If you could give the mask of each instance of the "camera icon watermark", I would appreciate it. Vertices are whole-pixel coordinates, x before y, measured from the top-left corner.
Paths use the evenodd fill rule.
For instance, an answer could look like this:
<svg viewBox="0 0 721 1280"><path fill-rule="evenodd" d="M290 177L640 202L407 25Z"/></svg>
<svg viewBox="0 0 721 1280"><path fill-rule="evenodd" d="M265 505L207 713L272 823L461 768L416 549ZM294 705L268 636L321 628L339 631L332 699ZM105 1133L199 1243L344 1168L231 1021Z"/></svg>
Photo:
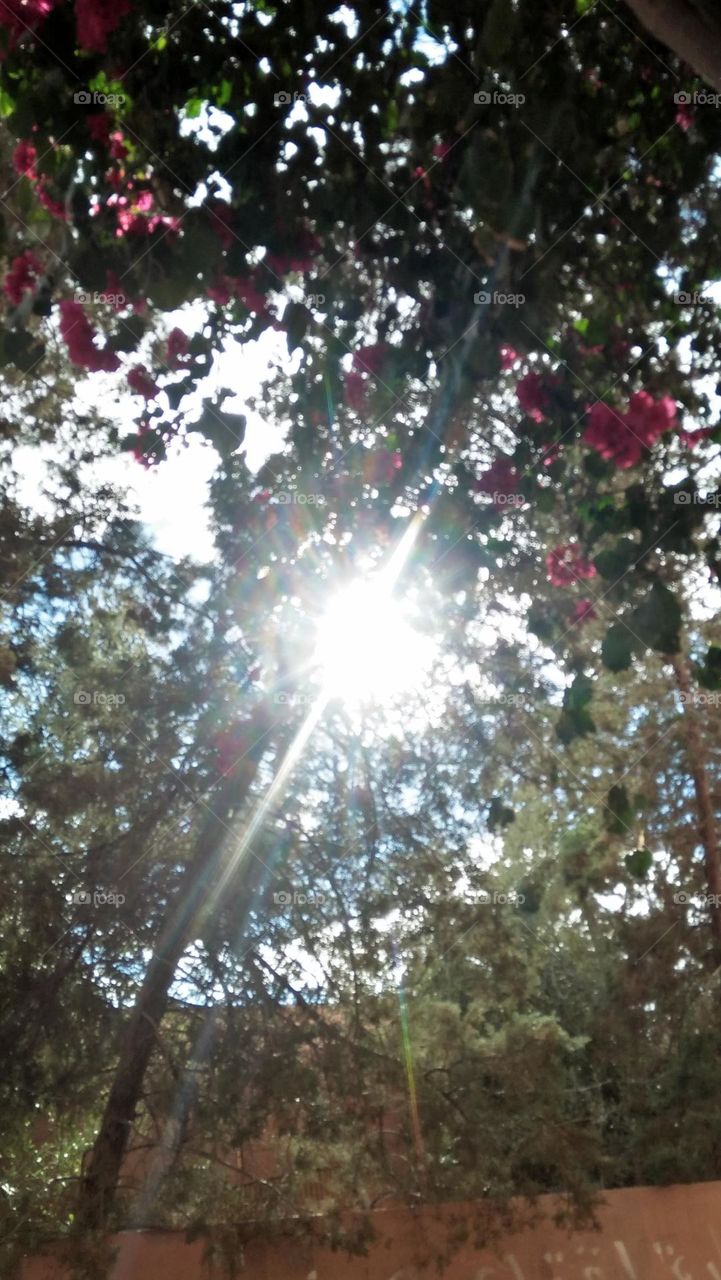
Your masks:
<svg viewBox="0 0 721 1280"><path fill-rule="evenodd" d="M526 100L526 96L521 93L508 93L494 90L490 91L481 90L474 93L473 101L477 105L510 105L516 107L523 105Z"/></svg>
<svg viewBox="0 0 721 1280"><path fill-rule="evenodd" d="M525 895L512 891L505 893L498 892L482 891L479 895L478 900L481 905L495 905L504 906L508 905L517 906L522 905L525 901Z"/></svg>
<svg viewBox="0 0 721 1280"><path fill-rule="evenodd" d="M675 304L685 306L702 306L713 305L714 301L711 295L695 292L691 293L682 291L677 293L673 294L673 300Z"/></svg>
<svg viewBox="0 0 721 1280"><path fill-rule="evenodd" d="M295 890L282 890L273 893L273 902L278 906L284 907L296 905L300 905L323 906L326 900L325 895L311 890L306 892Z"/></svg>
<svg viewBox="0 0 721 1280"><path fill-rule="evenodd" d="M700 494L700 493L688 491L680 491L673 494L673 500L675 505L690 505L692 504L704 506L715 507L721 506L721 493Z"/></svg>
<svg viewBox="0 0 721 1280"><path fill-rule="evenodd" d="M116 109L122 106L126 101L126 95L119 93L103 93L85 89L76 91L73 95L73 102L78 105L105 106Z"/></svg>
<svg viewBox="0 0 721 1280"><path fill-rule="evenodd" d="M76 291L75 297L78 302L84 305L91 304L99 304L108 305L114 308L119 309L127 305L129 301L127 297L123 294L108 293L95 291L91 293L83 291Z"/></svg>
<svg viewBox="0 0 721 1280"><path fill-rule="evenodd" d="M86 890L77 890L71 896L71 902L75 905L99 907L107 905L122 906L126 900L125 895L114 890L103 891L99 890L90 891Z"/></svg>
<svg viewBox="0 0 721 1280"><path fill-rule="evenodd" d="M319 506L324 506L326 502L326 498L323 494L313 493L307 493L295 491L283 491L276 494L273 500L275 504L282 505Z"/></svg>
<svg viewBox="0 0 721 1280"><path fill-rule="evenodd" d="M718 107L721 103L721 94L711 93L705 90L700 90L693 93L682 91L675 92L672 99L676 105L711 105Z"/></svg>
<svg viewBox="0 0 721 1280"><path fill-rule="evenodd" d="M276 704L288 706L292 708L299 707L306 707L312 705L314 698L309 695L293 692L279 691L275 696L274 700Z"/></svg>
<svg viewBox="0 0 721 1280"><path fill-rule="evenodd" d="M80 706L88 706L92 705L112 707L122 705L126 702L125 694L111 693L107 693L97 690L90 692L81 688L75 691L73 698L74 704Z"/></svg>
<svg viewBox="0 0 721 1280"><path fill-rule="evenodd" d="M279 106L291 105L298 102L305 104L307 101L307 95L295 92L291 93L287 91L279 91L274 94L274 105Z"/></svg>
<svg viewBox="0 0 721 1280"><path fill-rule="evenodd" d="M475 305L509 305L517 308L524 305L526 300L525 295L512 293L507 294L497 291L479 291L474 294L473 299Z"/></svg>

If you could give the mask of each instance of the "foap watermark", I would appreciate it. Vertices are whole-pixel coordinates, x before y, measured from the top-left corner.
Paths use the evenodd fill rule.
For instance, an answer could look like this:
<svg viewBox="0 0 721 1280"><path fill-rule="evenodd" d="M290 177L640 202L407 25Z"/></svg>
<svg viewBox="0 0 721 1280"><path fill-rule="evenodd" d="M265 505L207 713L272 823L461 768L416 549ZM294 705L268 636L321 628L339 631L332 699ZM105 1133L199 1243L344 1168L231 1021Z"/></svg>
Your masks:
<svg viewBox="0 0 721 1280"><path fill-rule="evenodd" d="M119 93L106 93L93 91L86 89L76 91L73 95L74 104L109 107L115 109L121 107L126 101L126 95Z"/></svg>
<svg viewBox="0 0 721 1280"><path fill-rule="evenodd" d="M520 693L498 693L500 694L486 696L478 699L481 705L489 706L504 705L515 707L521 707L525 705L526 699L524 694Z"/></svg>
<svg viewBox="0 0 721 1280"><path fill-rule="evenodd" d="M707 907L712 906L716 907L721 906L721 894L702 893L693 895L685 891L680 891L674 894L673 900L676 905L693 905L701 907Z"/></svg>
<svg viewBox="0 0 721 1280"><path fill-rule="evenodd" d="M474 294L473 300L476 305L508 305L517 308L525 305L526 297L521 293L506 293L495 291L479 291Z"/></svg>
<svg viewBox="0 0 721 1280"><path fill-rule="evenodd" d="M721 691L709 691L700 689L691 691L679 691L680 702L684 705L688 704L691 705L721 707Z"/></svg>
<svg viewBox="0 0 721 1280"><path fill-rule="evenodd" d="M676 105L711 105L718 107L721 103L721 94L715 93L711 93L705 90L691 92L679 91L674 93L673 100Z"/></svg>
<svg viewBox="0 0 721 1280"><path fill-rule="evenodd" d="M74 905L99 907L108 905L113 906L122 906L126 900L125 895L114 890L100 891L79 890L72 893L71 900Z"/></svg>
<svg viewBox="0 0 721 1280"><path fill-rule="evenodd" d="M114 308L120 308L128 304L128 299L124 294L120 293L92 292L78 291L75 295L77 301L83 304L100 304L109 305Z"/></svg>
<svg viewBox="0 0 721 1280"><path fill-rule="evenodd" d="M503 906L510 905L515 906L522 905L525 901L525 895L516 892L512 890L507 893L486 891L482 891L479 895L478 900L480 905L495 905Z"/></svg>
<svg viewBox="0 0 721 1280"><path fill-rule="evenodd" d="M279 91L274 94L274 105L279 106L291 105L299 102L305 104L308 100L307 95L301 93L285 91Z"/></svg>
<svg viewBox="0 0 721 1280"><path fill-rule="evenodd" d="M323 293L307 294L305 300L307 306L321 308L325 303L326 298Z"/></svg>
<svg viewBox="0 0 721 1280"><path fill-rule="evenodd" d="M721 493L701 494L694 491L680 491L673 494L673 500L675 505L698 505L714 507L721 506Z"/></svg>
<svg viewBox="0 0 721 1280"><path fill-rule="evenodd" d="M294 491L283 491L276 494L272 502L279 505L325 506L326 501L324 494L314 493L309 493Z"/></svg>
<svg viewBox="0 0 721 1280"><path fill-rule="evenodd" d="M510 105L516 107L523 105L527 99L524 93L511 93L495 90L491 91L479 90L474 95L474 103L477 105Z"/></svg>
<svg viewBox="0 0 721 1280"><path fill-rule="evenodd" d="M274 702L278 705L285 705L291 707L309 707L315 700L311 695L294 692L281 691L275 694Z"/></svg>
<svg viewBox="0 0 721 1280"><path fill-rule="evenodd" d="M74 694L73 700L76 705L83 706L88 706L92 705L112 707L124 704L126 700L125 695L120 693L107 693L97 690L89 691L82 689L77 689Z"/></svg>
<svg viewBox="0 0 721 1280"><path fill-rule="evenodd" d="M276 905L282 907L301 905L322 906L325 902L325 895L312 890L305 891L293 890L292 889L275 891L273 895L273 900Z"/></svg>
<svg viewBox="0 0 721 1280"><path fill-rule="evenodd" d="M685 306L709 306L714 305L714 300L711 295L697 292L691 292L682 291L673 294L673 300L675 304Z"/></svg>
<svg viewBox="0 0 721 1280"><path fill-rule="evenodd" d="M490 498L493 504L497 506L522 507L526 501L522 494L514 493L505 493L494 491L492 494L484 495Z"/></svg>

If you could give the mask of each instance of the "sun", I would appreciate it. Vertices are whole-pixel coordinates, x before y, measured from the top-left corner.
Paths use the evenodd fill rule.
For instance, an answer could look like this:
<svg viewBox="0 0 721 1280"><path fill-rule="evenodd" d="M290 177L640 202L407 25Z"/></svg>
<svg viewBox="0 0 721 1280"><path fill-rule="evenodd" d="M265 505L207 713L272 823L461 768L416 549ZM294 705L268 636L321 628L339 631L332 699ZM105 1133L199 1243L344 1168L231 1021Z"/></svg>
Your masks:
<svg viewBox="0 0 721 1280"><path fill-rule="evenodd" d="M430 647L428 639L414 630L403 606L393 595L386 582L380 574L378 579L359 580L338 594L330 603L318 626L316 656L317 667L325 695L352 704L388 702L397 695L420 688L429 663Z"/></svg>

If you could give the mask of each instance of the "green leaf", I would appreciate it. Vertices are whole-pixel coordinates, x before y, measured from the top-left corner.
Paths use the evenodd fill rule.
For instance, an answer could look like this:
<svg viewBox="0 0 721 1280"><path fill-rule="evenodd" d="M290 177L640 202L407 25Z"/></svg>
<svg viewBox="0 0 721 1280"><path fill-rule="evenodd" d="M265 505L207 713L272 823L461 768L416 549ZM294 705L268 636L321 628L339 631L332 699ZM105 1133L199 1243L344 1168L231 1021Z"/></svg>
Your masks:
<svg viewBox="0 0 721 1280"><path fill-rule="evenodd" d="M639 549L636 543L629 539L621 539L614 548L602 551L596 556L593 562L599 574L605 579L614 583L621 579L638 557Z"/></svg>
<svg viewBox="0 0 721 1280"><path fill-rule="evenodd" d="M564 708L573 711L580 711L591 701L593 694L593 683L589 677L583 674L578 674L570 686L565 692L563 702Z"/></svg>
<svg viewBox="0 0 721 1280"><path fill-rule="evenodd" d="M621 834L629 829L633 822L634 814L625 786L621 784L612 786L608 793L604 818L604 822L607 830L614 834Z"/></svg>
<svg viewBox="0 0 721 1280"><path fill-rule="evenodd" d="M597 730L592 717L585 708L571 709L566 707L562 711L556 726L556 734L558 738L564 745L568 745L575 738L589 735Z"/></svg>
<svg viewBox="0 0 721 1280"><path fill-rule="evenodd" d="M641 880L645 879L652 865L653 859L651 851L645 848L638 848L631 853L625 855L624 861L631 875L636 879Z"/></svg>
<svg viewBox="0 0 721 1280"><path fill-rule="evenodd" d="M702 687L713 690L721 689L721 647L712 643L708 648L703 666L698 669L698 680Z"/></svg>
<svg viewBox="0 0 721 1280"><path fill-rule="evenodd" d="M632 661L634 646L634 637L627 627L622 623L612 624L607 631L602 643L601 656L604 665L608 670L616 672L628 669Z"/></svg>
<svg viewBox="0 0 721 1280"><path fill-rule="evenodd" d="M504 804L498 796L494 796L490 802L487 820L487 824L491 833L495 833L499 829L501 829L511 823L515 820L515 814L513 809Z"/></svg>
<svg viewBox="0 0 721 1280"><path fill-rule="evenodd" d="M680 632L682 621L681 611L675 596L667 587L660 583L656 582L645 600L631 614L631 628L647 646L657 652L666 653L676 653L680 646Z"/></svg>
<svg viewBox="0 0 721 1280"><path fill-rule="evenodd" d="M183 108L186 119L195 119L199 117L205 104L204 99L198 97L194 97L187 100Z"/></svg>

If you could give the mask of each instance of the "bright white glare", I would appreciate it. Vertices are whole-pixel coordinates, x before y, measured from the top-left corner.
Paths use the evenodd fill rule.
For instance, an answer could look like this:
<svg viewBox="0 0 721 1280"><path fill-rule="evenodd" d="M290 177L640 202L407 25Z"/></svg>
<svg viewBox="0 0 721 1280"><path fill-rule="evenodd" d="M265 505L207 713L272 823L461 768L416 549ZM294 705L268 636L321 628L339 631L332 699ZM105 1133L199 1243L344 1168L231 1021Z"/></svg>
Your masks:
<svg viewBox="0 0 721 1280"><path fill-rule="evenodd" d="M378 703L390 700L396 695L418 689L427 671L431 654L431 642L413 629L400 602L391 595L387 579L381 574L377 580L359 581L333 599L319 624L316 657L323 688L328 697L341 699L348 704Z"/></svg>

